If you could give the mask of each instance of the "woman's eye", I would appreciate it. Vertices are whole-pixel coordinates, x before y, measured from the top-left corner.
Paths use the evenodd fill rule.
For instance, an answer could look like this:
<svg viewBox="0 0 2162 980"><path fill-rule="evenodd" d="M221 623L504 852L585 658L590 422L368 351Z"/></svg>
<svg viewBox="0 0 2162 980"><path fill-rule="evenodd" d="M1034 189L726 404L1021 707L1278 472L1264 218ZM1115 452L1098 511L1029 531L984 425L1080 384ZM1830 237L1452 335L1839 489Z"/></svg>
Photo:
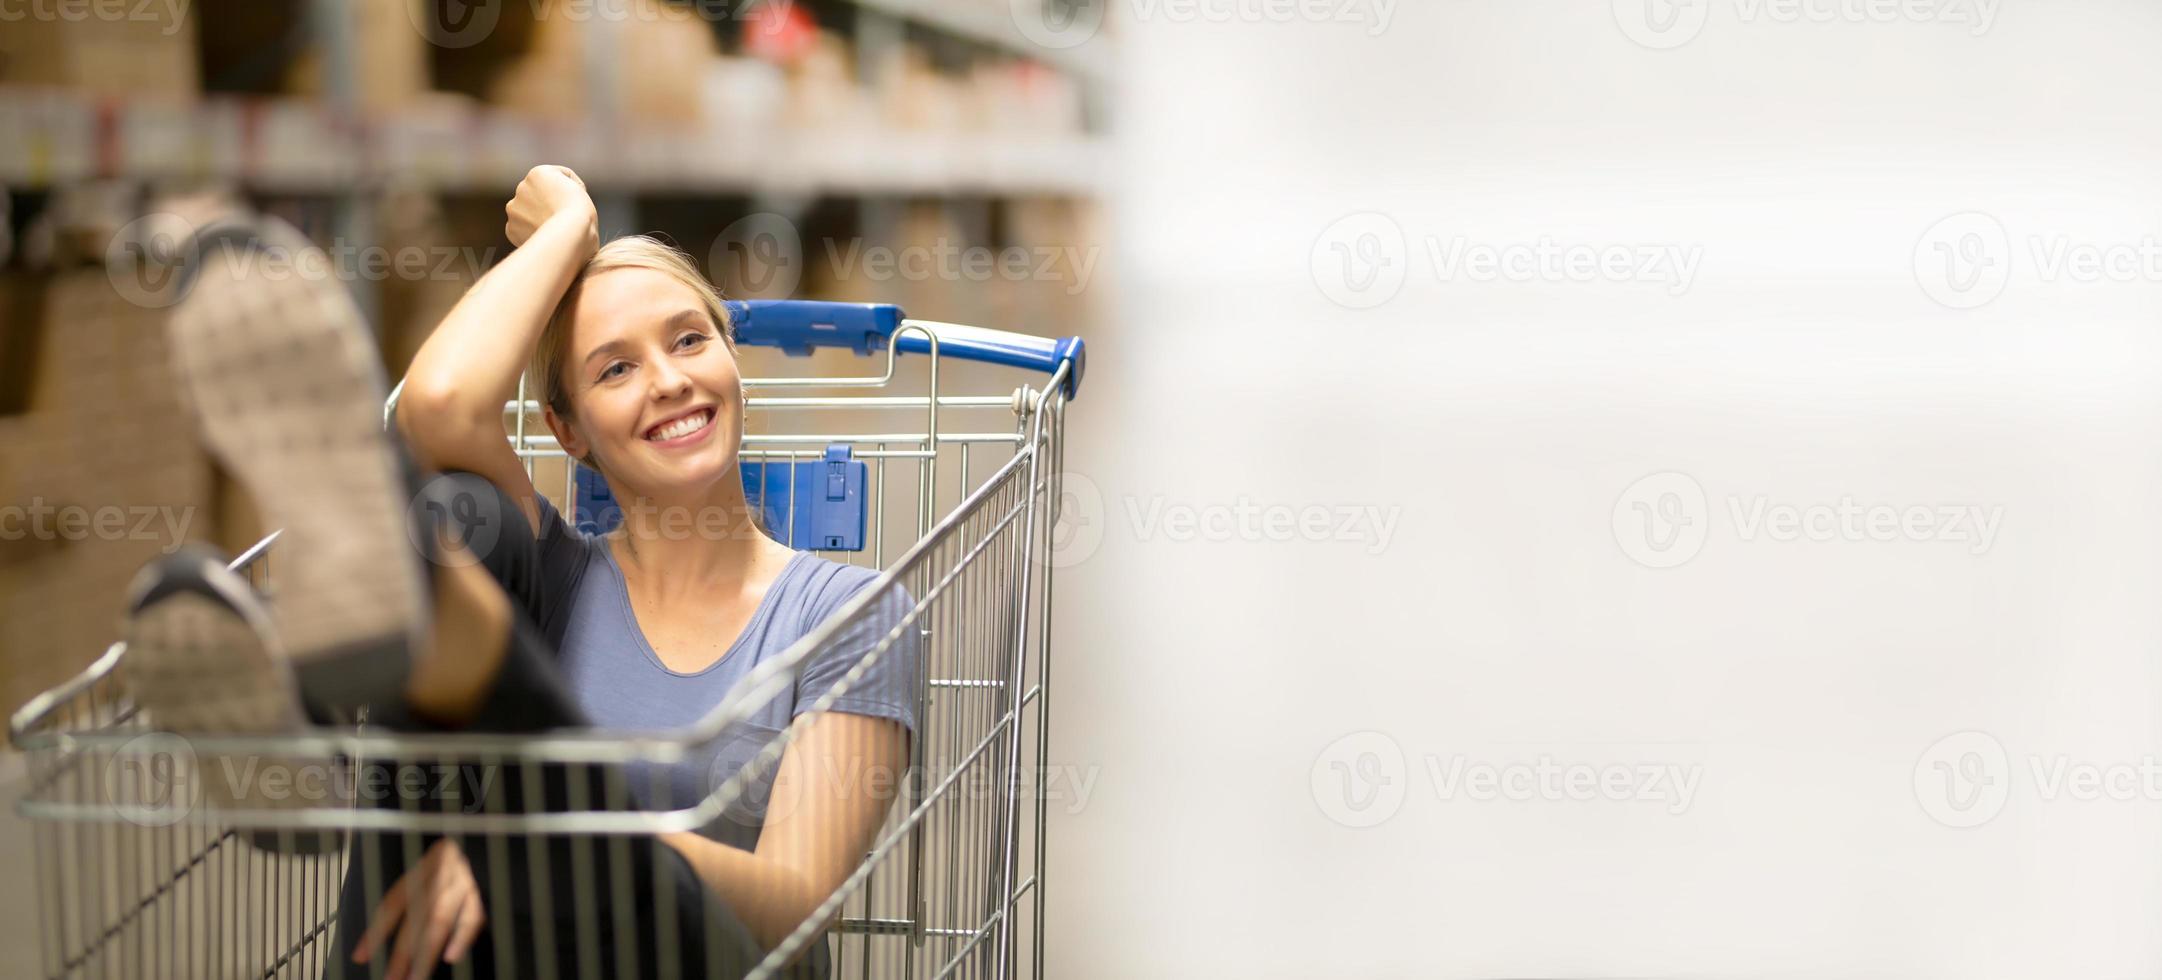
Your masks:
<svg viewBox="0 0 2162 980"><path fill-rule="evenodd" d="M702 343L707 339L706 334L691 332L678 339L676 346L679 350Z"/></svg>
<svg viewBox="0 0 2162 980"><path fill-rule="evenodd" d="M629 366L628 362L614 362L604 369L599 376L599 380L606 381L619 376L628 370Z"/></svg>

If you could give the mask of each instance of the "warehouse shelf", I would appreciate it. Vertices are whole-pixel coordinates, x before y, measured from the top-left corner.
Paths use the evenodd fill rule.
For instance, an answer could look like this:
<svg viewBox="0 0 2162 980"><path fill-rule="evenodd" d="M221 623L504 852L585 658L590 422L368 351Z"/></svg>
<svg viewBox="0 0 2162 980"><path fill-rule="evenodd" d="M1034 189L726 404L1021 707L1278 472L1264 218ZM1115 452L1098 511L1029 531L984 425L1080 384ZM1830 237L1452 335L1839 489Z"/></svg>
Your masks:
<svg viewBox="0 0 2162 980"><path fill-rule="evenodd" d="M596 186L627 192L675 191L896 194L974 192L995 195L1094 195L1103 140L1086 135L845 130L684 131L683 127L603 120L546 122L486 109L410 113L366 122L342 116L315 102L297 99L210 99L190 106L152 102L100 102L62 91L0 90L0 130L20 137L0 147L0 185L26 189L97 177L155 180L225 180L268 190L336 193L391 183L450 191L500 191L516 183L533 160L562 161Z"/></svg>
<svg viewBox="0 0 2162 980"><path fill-rule="evenodd" d="M1049 48L1027 38L1013 19L1012 6L1005 0L977 0L968 3L951 0L853 0L857 5L947 33L1013 52L1098 82L1109 78L1101 40L1095 38L1069 48Z"/></svg>

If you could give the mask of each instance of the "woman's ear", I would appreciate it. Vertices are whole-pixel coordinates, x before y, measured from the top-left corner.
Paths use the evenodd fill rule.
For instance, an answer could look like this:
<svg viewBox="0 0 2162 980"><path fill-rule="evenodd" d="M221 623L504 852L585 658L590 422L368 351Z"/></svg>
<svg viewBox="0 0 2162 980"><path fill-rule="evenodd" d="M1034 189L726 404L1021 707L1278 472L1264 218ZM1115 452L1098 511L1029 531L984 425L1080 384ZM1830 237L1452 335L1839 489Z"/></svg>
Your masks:
<svg viewBox="0 0 2162 980"><path fill-rule="evenodd" d="M573 460L582 460L588 455L590 448L578 434L575 426L559 416L551 406L543 405L543 419L559 444Z"/></svg>

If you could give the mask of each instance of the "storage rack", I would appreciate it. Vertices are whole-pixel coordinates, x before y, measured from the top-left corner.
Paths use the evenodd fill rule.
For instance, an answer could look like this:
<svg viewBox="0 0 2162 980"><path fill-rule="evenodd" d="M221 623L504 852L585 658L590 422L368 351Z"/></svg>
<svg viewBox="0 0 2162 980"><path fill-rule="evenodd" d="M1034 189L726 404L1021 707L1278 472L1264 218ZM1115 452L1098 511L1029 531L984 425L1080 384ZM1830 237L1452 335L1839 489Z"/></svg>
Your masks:
<svg viewBox="0 0 2162 980"><path fill-rule="evenodd" d="M798 216L820 196L854 198L866 239L893 228L898 201L936 197L955 224L979 242L989 233L983 200L1041 197L1096 199L1104 154L1101 134L939 134L900 130L675 131L626 125L604 114L573 121L538 120L484 107L453 113L426 110L365 118L361 110L355 10L364 0L290 0L302 6L325 63L321 98L207 96L196 103L101 99L61 89L0 86L0 153L0 188L19 194L101 177L157 184L220 182L255 193L323 199L331 210L330 234L351 249L373 243L372 204L388 182L446 193L504 193L537 160L575 167L594 189L604 237L640 230L635 200L642 194L749 196L755 210ZM1078 81L1092 113L1105 104L1107 38L1060 50L1036 46L1020 34L1006 0L845 0L862 65L876 63L911 30L949 37L1044 64ZM598 18L585 33L589 106L616 106L613 35ZM374 323L376 307L370 282L354 281L351 287Z"/></svg>

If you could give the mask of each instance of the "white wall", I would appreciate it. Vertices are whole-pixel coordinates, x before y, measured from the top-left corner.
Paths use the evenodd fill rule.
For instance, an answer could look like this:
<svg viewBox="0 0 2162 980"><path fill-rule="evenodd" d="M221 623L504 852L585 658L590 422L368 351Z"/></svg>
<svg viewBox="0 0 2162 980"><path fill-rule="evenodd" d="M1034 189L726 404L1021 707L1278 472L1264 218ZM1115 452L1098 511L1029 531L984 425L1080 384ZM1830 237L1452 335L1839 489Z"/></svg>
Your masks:
<svg viewBox="0 0 2162 980"><path fill-rule="evenodd" d="M2003 0L1991 24L1787 22L1745 0L1710 0L1702 33L1671 51L1638 46L1620 26L1644 0L1408 0L1378 37L1361 25L1178 23L1160 2L1113 0L1122 16L1117 325L1099 336L1070 436L1083 532L1062 575L1055 762L1098 774L1088 801L1054 823L1051 947L1058 977L1293 976L2155 976L2162 963L2162 785L2117 783L2086 794L2036 778L2064 768L2133 777L2162 750L2157 480L2162 477L2162 285L2144 268L2122 283L2047 276L2036 247L2138 245L2162 232L2162 7L2132 0ZM1703 250L1694 283L1485 283L1436 277L1421 239L1503 246L1546 235L1564 243ZM1427 765L1505 766L1555 762L1701 774L1690 802L1443 798ZM1981 509L1999 516L1994 540L1782 541L1738 528L1732 507L1838 505ZM1397 509L1392 540L1181 540L1149 515L1228 508L1254 506ZM1341 276L1323 230L1351 212L1379 212L1404 238L1405 287L1374 310L1347 310L1316 285ZM2007 236L1977 255L2010 270L2009 289L1975 310L1941 306L1946 267L1927 235L1940 218L1979 209ZM1686 564L1652 569L1632 483L1668 471L1686 474L1706 499L1675 498L1707 537ZM1335 762L1378 776L1403 797L1385 823L1355 828ZM1979 805L1934 764L1989 779Z"/></svg>

